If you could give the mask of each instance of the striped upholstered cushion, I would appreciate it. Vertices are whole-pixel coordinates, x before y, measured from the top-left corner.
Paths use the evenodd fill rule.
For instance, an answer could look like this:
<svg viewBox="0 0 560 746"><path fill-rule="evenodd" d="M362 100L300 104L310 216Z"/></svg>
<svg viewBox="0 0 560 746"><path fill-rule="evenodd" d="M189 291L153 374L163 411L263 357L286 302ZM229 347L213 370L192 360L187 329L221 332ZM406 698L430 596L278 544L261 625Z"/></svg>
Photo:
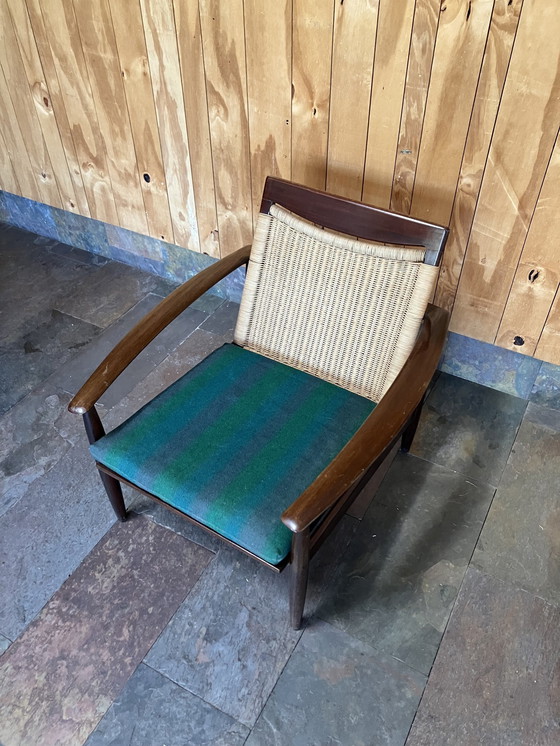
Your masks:
<svg viewBox="0 0 560 746"><path fill-rule="evenodd" d="M291 533L280 521L281 514L328 464L359 427L375 406L371 401L308 374L233 345L224 345L123 424L90 447L96 460L176 508L271 563L278 564L290 551Z"/></svg>

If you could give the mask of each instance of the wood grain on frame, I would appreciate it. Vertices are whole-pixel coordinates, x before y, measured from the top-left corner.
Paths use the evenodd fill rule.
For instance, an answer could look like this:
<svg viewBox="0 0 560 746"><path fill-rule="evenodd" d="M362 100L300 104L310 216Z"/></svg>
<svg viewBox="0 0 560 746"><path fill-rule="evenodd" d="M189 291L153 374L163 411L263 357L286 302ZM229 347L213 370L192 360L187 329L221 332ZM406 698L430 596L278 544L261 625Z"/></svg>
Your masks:
<svg viewBox="0 0 560 746"><path fill-rule="evenodd" d="M360 200L362 194L364 163L366 152L373 66L377 29L379 0L365 0L361 2L335 3L329 133L328 146L327 191Z"/></svg>
<svg viewBox="0 0 560 746"><path fill-rule="evenodd" d="M327 161L326 162L329 118L334 1L317 4L314 0L294 0L293 11L292 130L292 178L295 182L319 189L325 189Z"/></svg>
<svg viewBox="0 0 560 746"><path fill-rule="evenodd" d="M560 15L556 6L532 0L525 0L484 176L451 321L451 330L489 342L494 342L533 212L556 138L560 116Z"/></svg>
<svg viewBox="0 0 560 746"><path fill-rule="evenodd" d="M408 54L410 46L415 0L404 0L400 2L380 2L372 88L362 197L364 201L379 207L388 208L390 203L398 135L406 77Z"/></svg>
<svg viewBox="0 0 560 746"><path fill-rule="evenodd" d="M210 142L209 119L198 3L187 0L173 0L177 38L181 68L183 92L189 142L196 144L190 148L190 155L201 251L215 257L220 257L220 246L216 208L215 187Z"/></svg>
<svg viewBox="0 0 560 746"><path fill-rule="evenodd" d="M247 108L247 89L245 63L246 58L242 0L230 0L226 3L215 0L200 0L200 19L202 33L212 157L215 177L216 202L221 252L224 256L251 242L252 234L252 209L249 134Z"/></svg>
<svg viewBox="0 0 560 746"><path fill-rule="evenodd" d="M496 117L511 55L521 8L523 0L496 0L475 99L450 222L450 235L445 251L435 296L435 303L451 313L472 224Z"/></svg>
<svg viewBox="0 0 560 746"><path fill-rule="evenodd" d="M196 251L201 251L199 237L188 138L175 25L171 0L141 0L142 14L162 151L175 244Z"/></svg>
<svg viewBox="0 0 560 746"><path fill-rule="evenodd" d="M149 66L139 0L129 0L125 5L119 0L109 0L110 8L135 150L149 233L153 237L172 242L173 235L158 127L153 97Z"/></svg>
<svg viewBox="0 0 560 746"><path fill-rule="evenodd" d="M248 91L250 144L252 161L251 165L253 220L258 212L265 179L269 175L290 179L291 173L291 59L292 0L277 0L272 7L269 0L244 0Z"/></svg>

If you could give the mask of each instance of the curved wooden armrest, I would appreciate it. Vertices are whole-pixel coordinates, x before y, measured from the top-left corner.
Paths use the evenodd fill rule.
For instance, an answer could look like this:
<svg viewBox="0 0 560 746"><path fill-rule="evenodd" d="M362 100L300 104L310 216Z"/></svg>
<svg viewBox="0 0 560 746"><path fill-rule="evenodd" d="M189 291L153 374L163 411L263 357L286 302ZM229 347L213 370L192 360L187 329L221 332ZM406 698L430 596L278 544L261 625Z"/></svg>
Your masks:
<svg viewBox="0 0 560 746"><path fill-rule="evenodd" d="M381 456L386 447L397 437L420 402L432 378L441 355L447 332L448 313L442 309L429 304L414 349L396 379L375 408L352 438L329 465L282 515L282 522L295 533L301 533L334 504L365 472L374 461Z"/></svg>
<svg viewBox="0 0 560 746"><path fill-rule="evenodd" d="M206 268L176 289L150 312L122 339L97 368L71 401L68 408L71 412L83 414L90 410L107 389L124 370L157 335L175 318L197 299L218 282L240 266L248 262L251 246L245 246Z"/></svg>

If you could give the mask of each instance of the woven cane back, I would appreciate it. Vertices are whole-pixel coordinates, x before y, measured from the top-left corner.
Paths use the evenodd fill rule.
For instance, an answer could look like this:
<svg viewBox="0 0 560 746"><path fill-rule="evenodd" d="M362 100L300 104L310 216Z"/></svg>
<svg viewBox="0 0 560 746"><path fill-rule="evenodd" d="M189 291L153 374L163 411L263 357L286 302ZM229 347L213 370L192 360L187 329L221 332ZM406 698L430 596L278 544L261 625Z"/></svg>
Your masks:
<svg viewBox="0 0 560 746"><path fill-rule="evenodd" d="M389 387L409 356L437 278L438 268L423 263L425 250L394 248L344 237L317 227L299 218L276 204L271 206L269 214L259 213L234 339L239 345L292 367L302 370L377 402Z"/></svg>

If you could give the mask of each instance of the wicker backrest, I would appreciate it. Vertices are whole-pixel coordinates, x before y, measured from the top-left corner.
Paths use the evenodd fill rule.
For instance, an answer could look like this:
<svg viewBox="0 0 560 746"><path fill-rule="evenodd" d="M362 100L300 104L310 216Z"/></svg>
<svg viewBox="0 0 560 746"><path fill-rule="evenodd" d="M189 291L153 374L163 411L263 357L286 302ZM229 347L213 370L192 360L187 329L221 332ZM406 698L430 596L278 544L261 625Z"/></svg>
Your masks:
<svg viewBox="0 0 560 746"><path fill-rule="evenodd" d="M423 263L424 249L395 248L341 236L313 225L274 204L268 214L259 213L234 340L242 346L295 368L300 369L375 401L379 401L402 367L411 351L437 278L438 268Z"/></svg>

